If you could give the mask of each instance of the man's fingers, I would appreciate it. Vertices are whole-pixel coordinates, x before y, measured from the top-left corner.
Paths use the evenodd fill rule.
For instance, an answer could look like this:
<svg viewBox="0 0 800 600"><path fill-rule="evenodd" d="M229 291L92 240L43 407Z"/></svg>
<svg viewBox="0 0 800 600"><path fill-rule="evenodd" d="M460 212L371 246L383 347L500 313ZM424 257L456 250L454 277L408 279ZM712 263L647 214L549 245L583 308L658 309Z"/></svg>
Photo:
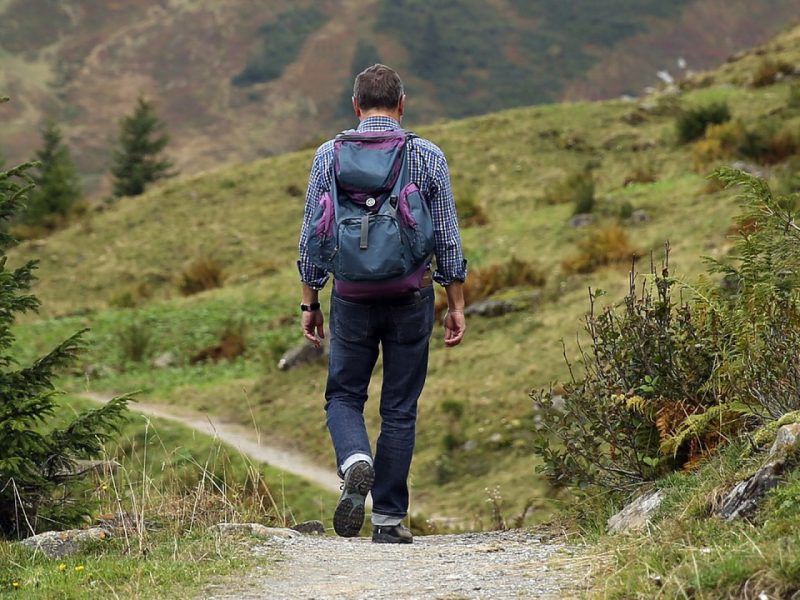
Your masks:
<svg viewBox="0 0 800 600"><path fill-rule="evenodd" d="M326 338L325 337L324 329L324 325L320 323L317 327L317 336L322 339Z"/></svg>

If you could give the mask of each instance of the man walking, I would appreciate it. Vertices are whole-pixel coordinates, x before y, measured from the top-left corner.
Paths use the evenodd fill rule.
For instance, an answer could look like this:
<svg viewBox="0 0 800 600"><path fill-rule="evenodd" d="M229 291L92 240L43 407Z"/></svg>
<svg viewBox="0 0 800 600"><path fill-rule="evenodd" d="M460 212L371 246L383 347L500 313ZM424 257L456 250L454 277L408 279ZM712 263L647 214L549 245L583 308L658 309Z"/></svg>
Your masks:
<svg viewBox="0 0 800 600"><path fill-rule="evenodd" d="M409 495L407 481L414 446L417 403L426 378L429 344L434 318L434 294L431 279L445 287L449 307L444 320L444 341L447 348L460 344L465 331L463 284L466 272L447 163L442 151L428 140L405 134L400 127L406 100L398 73L379 63L356 76L352 101L359 129L322 145L315 154L311 170L299 246L300 258L298 262L302 284L302 326L305 337L318 347L324 335L324 321L318 294L331 275L326 267L338 252L341 265L344 242L338 238L327 262L320 262L318 248L325 240L326 222L330 237L346 235L341 227L330 224L348 210L357 210L361 216L349 219L355 228L354 255L373 255L385 247L381 226L394 218L419 229L400 240L409 247L408 239L417 242L425 226L416 223L428 219L432 225L432 246L436 261L435 272L431 273L430 256L424 257L415 273L387 286L347 281L350 272L333 268L334 284L330 310L331 339L325 408L339 473L344 478L343 491L334 515L334 530L343 537L357 536L363 524L365 498L371 490L373 500L372 541L382 543L412 543L412 533L401 524L408 511ZM357 150L375 140L383 154L395 152L402 167L383 173L357 173L361 179L389 181L381 193L355 194L346 172L353 161L342 155L349 140ZM369 382L381 346L383 353L383 383L380 402L381 429L373 458L363 416ZM400 193L389 191L404 174L409 181ZM425 206L417 209L408 199L417 191ZM348 194L362 203L353 209L346 206ZM361 163L378 164L372 159Z"/></svg>

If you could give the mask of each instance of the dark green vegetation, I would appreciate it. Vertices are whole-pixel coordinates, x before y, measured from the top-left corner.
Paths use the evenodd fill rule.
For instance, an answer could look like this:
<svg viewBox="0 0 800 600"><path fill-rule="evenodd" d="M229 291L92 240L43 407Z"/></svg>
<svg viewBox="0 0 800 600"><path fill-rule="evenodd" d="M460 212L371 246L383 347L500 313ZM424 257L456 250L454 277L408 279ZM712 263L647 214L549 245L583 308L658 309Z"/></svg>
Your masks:
<svg viewBox="0 0 800 600"><path fill-rule="evenodd" d="M259 30L259 47L242 71L233 77L231 81L234 85L242 87L271 81L280 77L286 67L295 61L300 50L307 37L326 22L327 16L316 7L308 8L293 8L279 15L276 19L261 26Z"/></svg>
<svg viewBox="0 0 800 600"><path fill-rule="evenodd" d="M54 381L60 371L73 363L85 344L81 333L73 334L25 367L21 367L10 351L16 339L12 330L17 315L38 309L38 299L29 293L36 263L31 261L11 270L6 265L6 250L16 241L6 233L0 232L0 400L0 538L24 537L43 528L62 528L79 522L90 513L90 505L81 497L80 484L68 476L78 458L95 458L100 453L103 443L111 438L122 420L127 400L119 397L101 408L83 412L55 428L50 421L56 407ZM22 207L32 184L27 172L31 165L22 165L0 173L0 224L9 222Z"/></svg>
<svg viewBox="0 0 800 600"><path fill-rule="evenodd" d="M165 420L150 419L133 412L114 442L105 444L103 457L121 465L113 472L85 476L82 492L94 505L94 517L115 525L113 538L66 559L50 559L19 546L0 542L0 596L22 594L27 598L83 598L88 597L170 598L194 596L205 583L235 572L240 573L266 559L254 557L248 550L254 540L222 543L212 527L220 522L258 522L271 526L285 526L306 518L320 518L326 522L337 498L305 482L266 466L253 464L236 451L212 439ZM53 416L58 427L70 422L74 415L96 407L95 403L75 398L61 398Z"/></svg>
<svg viewBox="0 0 800 600"><path fill-rule="evenodd" d="M15 237L26 239L45 235L65 225L68 219L76 208L82 194L79 178L68 149L63 140L63 135L59 126L53 122L49 122L41 129L42 147L36 153L37 165L32 175L36 187L30 193L25 207L14 220L16 224L12 230Z"/></svg>
<svg viewBox="0 0 800 600"><path fill-rule="evenodd" d="M134 112L122 119L119 125L119 133L116 146L113 152L113 164L111 171L113 178L113 188L115 196L135 196L144 192L148 185L167 176L173 167L172 162L164 157L163 153L170 139L165 130L165 125L156 114L154 104L139 96Z"/></svg>

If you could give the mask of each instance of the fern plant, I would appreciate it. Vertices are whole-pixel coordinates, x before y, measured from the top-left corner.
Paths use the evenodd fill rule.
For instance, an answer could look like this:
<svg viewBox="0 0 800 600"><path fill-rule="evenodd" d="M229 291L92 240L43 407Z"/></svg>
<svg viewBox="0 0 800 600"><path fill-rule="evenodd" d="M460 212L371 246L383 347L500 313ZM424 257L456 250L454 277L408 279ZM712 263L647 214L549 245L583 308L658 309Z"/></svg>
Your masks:
<svg viewBox="0 0 800 600"><path fill-rule="evenodd" d="M16 315L37 309L40 303L29 291L34 278L35 260L13 269L8 268L6 250L15 242L4 227L0 227L0 537L25 537L44 527L53 529L79 522L90 510L90 504L77 492L81 482L67 476L77 459L95 457L101 452L103 443L113 434L123 418L128 398L120 397L97 409L81 413L62 427L48 427L48 422L54 413L57 401L53 381L60 369L71 363L84 346L83 332L77 332L29 366L19 366L10 351L14 340L13 327ZM22 207L33 184L28 172L35 164L28 163L0 172L0 222L5 226Z"/></svg>

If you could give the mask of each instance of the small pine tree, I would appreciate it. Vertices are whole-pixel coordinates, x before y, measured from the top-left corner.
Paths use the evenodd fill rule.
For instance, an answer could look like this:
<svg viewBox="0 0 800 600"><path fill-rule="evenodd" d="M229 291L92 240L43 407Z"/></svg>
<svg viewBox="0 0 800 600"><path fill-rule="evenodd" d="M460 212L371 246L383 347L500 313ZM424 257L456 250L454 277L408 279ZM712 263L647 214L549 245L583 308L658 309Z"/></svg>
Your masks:
<svg viewBox="0 0 800 600"><path fill-rule="evenodd" d="M58 125L51 121L44 126L41 131L43 145L36 155L39 165L33 175L33 180L36 186L31 192L27 208L20 216L25 224L43 226L48 229L55 229L61 224L81 195L81 190L78 175L67 147L64 143L62 133Z"/></svg>
<svg viewBox="0 0 800 600"><path fill-rule="evenodd" d="M12 329L16 315L37 309L40 303L29 291L34 278L35 260L14 269L7 268L6 250L15 243L4 227L0 227L0 537L20 538L31 534L44 524L50 529L73 524L89 512L90 505L75 492L81 483L65 475L77 459L94 457L100 453L102 443L109 438L123 418L128 398L120 397L101 407L78 415L62 427L48 427L48 420L54 413L57 401L53 381L60 369L69 364L83 347L82 331L73 335L31 365L20 368L11 351L15 338ZM37 164L27 163L0 173L0 224L8 223L22 207L34 183L29 171ZM8 100L0 97L0 103Z"/></svg>
<svg viewBox="0 0 800 600"><path fill-rule="evenodd" d="M122 119L117 145L113 153L112 174L114 178L113 189L115 197L139 195L144 192L148 184L170 175L173 164L161 155L169 140L169 136L164 130L164 123L156 116L154 104L141 97L137 100L137 106L132 114Z"/></svg>

